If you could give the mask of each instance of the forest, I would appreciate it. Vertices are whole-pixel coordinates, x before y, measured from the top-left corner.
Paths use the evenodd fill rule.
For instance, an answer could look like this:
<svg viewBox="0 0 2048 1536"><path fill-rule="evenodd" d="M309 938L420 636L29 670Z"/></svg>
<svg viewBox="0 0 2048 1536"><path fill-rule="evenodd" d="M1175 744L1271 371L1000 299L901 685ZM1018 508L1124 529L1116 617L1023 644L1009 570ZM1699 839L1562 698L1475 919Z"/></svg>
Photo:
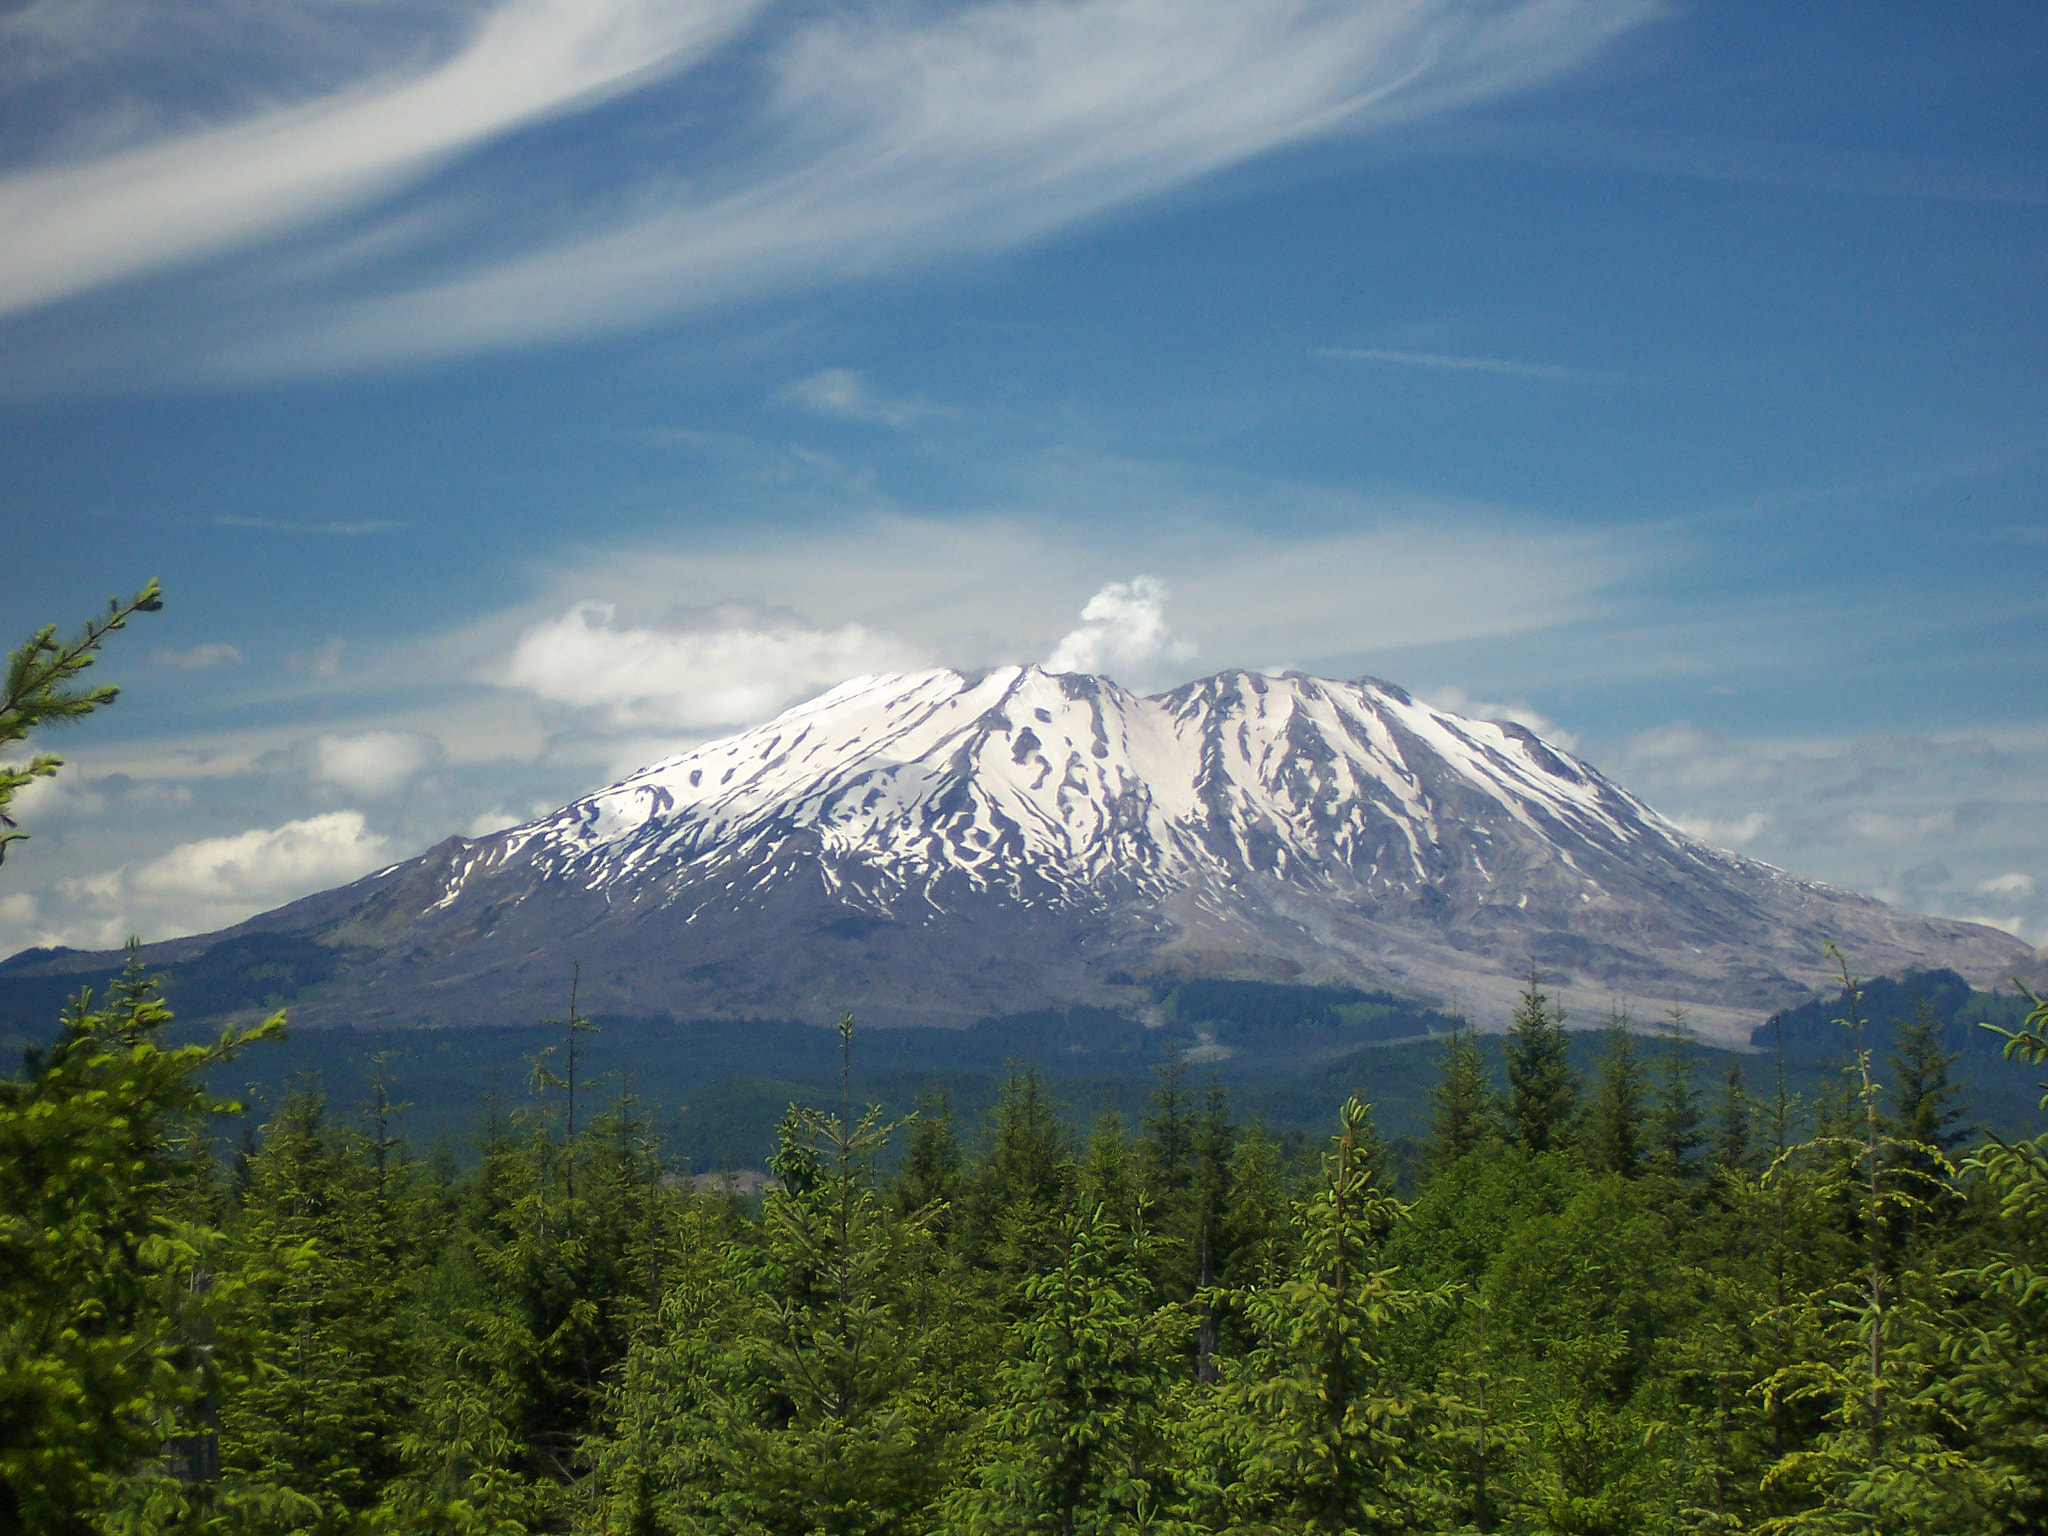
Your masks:
<svg viewBox="0 0 2048 1536"><path fill-rule="evenodd" d="M2048 1134L2006 1140L1973 1130L1946 1021L1923 1004L1878 1035L1843 959L1838 1074L1816 1091L1787 1061L1815 1047L1811 1017L1705 1083L1697 1053L1614 1020L1589 1059L1533 973L1501 1039L1502 1074L1470 1030L1439 1042L1425 1138L1396 1159L1358 1096L1334 1105L1326 1140L1274 1135L1172 1056L1129 1123L1110 1102L1082 1133L1036 1067L1014 1065L984 1113L957 1117L942 1095L891 1121L859 1093L860 1034L841 1020L837 1091L788 1105L760 1181L695 1172L671 1157L624 1076L591 1077L592 1024L571 1010L509 1095L494 1085L466 1142L411 1143L401 1081L379 1068L362 1100L330 1105L310 1074L257 1115L220 1090L224 1073L283 1048L284 1013L194 1043L175 1034L161 983L133 950L123 973L71 996L56 1027L0 1085L0 1532L353 1536L375 1533L884 1533L1515 1532L2038 1532L2048 1522ZM46 629L12 655L0 708L0 750L114 698L77 682L106 636L158 602L154 583L65 643ZM2026 993L2031 1013L1986 1025L2015 1073L2048 1061L2048 1005ZM62 766L48 753L0 770L0 856L21 836L4 815L15 791Z"/></svg>
<svg viewBox="0 0 2048 1536"><path fill-rule="evenodd" d="M1872 1059L1853 983L1845 987L1840 1089L1802 1097L1777 1072L1699 1084L1689 1056L1613 1024L1590 1078L1571 1066L1559 1011L1532 977L1505 1037L1506 1092L1493 1091L1472 1035L1443 1045L1422 1178L1403 1199L1365 1103L1337 1108L1326 1144L1295 1157L1176 1061L1160 1068L1147 1112L1073 1136L1036 1069L1016 1069L981 1125L961 1126L941 1101L891 1125L857 1096L858 1032L843 1021L838 1102L788 1108L762 1190L669 1167L631 1096L578 1075L585 1023L572 1014L514 1102L492 1095L465 1152L408 1147L396 1085L379 1082L366 1105L330 1106L307 1081L229 1152L208 1071L283 1034L282 1015L203 1045L170 1045L153 979L136 965L97 998L81 994L0 1097L0 1527L31 1532L1435 1532L2038 1531L2048 1524L2047 1140L1974 1143L1931 1018L1905 1021L1884 1060ZM2007 1038L2020 1063L2048 1061L2048 1004Z"/></svg>

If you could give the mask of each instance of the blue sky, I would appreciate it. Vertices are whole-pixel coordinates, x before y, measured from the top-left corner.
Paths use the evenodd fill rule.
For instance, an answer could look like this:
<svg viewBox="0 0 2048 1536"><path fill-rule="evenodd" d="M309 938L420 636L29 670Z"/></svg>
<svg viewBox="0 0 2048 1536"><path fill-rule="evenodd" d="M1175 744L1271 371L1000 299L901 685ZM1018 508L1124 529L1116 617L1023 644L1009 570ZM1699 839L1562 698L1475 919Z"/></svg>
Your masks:
<svg viewBox="0 0 2048 1536"><path fill-rule="evenodd" d="M519 820L642 761L757 719L851 671L1082 658L1143 689L1232 665L1385 676L1454 707L1533 720L1697 832L1794 870L2048 940L2048 358L2048 12L2037 6L1255 0L810 0L503 0L469 3L38 0L0 10L0 609L14 636L160 574L170 605L111 653L119 707L67 736L67 778L30 796L0 892L0 949L210 928L458 834Z"/></svg>

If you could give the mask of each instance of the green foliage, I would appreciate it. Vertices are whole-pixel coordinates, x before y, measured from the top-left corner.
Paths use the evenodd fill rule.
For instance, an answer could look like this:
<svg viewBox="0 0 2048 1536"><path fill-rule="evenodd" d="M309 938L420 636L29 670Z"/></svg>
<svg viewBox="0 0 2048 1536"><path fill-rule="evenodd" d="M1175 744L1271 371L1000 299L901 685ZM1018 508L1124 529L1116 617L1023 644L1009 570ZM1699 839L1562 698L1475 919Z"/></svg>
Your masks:
<svg viewBox="0 0 2048 1536"><path fill-rule="evenodd" d="M1432 1400L1403 1376L1392 1347L1402 1324L1447 1295L1414 1291L1380 1257L1385 1238L1403 1214L1372 1165L1377 1142L1367 1107L1348 1100L1319 1185L1301 1213L1300 1253L1287 1277L1244 1294L1239 1300L1255 1344L1226 1368L1221 1388L1195 1423L1195 1506L1231 1528L1247 1525L1277 1531L1379 1531L1408 1529L1427 1497L1417 1455Z"/></svg>
<svg viewBox="0 0 2048 1536"><path fill-rule="evenodd" d="M1144 1264L1149 1239L1141 1226L1128 1230L1103 1207L1068 1212L1051 1231L1051 1263L1021 1285L1020 1310L995 1379L993 1405L970 1453L973 1480L953 1497L947 1509L949 1527L964 1532L1044 1532L1051 1536L1085 1536L1147 1529L1158 1520L1168 1489L1161 1468L1166 1449L1164 1418L1171 1404L1184 1311L1153 1307Z"/></svg>
<svg viewBox="0 0 2048 1536"><path fill-rule="evenodd" d="M1499 1108L1487 1083L1484 1060L1470 1030L1460 1028L1447 1039L1440 1061L1437 1083L1431 1094L1429 1161L1432 1168L1441 1171L1498 1135Z"/></svg>
<svg viewBox="0 0 2048 1536"><path fill-rule="evenodd" d="M110 599L106 613L88 622L73 640L60 641L54 625L44 627L10 655L0 702L0 754L26 740L31 732L80 718L114 701L119 690L111 685L83 689L75 680L95 663L108 634L122 629L136 613L160 611L162 604L158 583L152 579L130 600ZM0 763L0 829L0 861L9 845L24 838L6 813L16 793L37 779L55 775L63 759L41 752L21 765Z"/></svg>
<svg viewBox="0 0 2048 1536"><path fill-rule="evenodd" d="M1541 1153L1570 1143L1578 1111L1579 1082L1568 1059L1564 1015L1541 990L1541 977L1532 971L1511 1018L1505 1049L1509 1093L1508 1116L1513 1134L1529 1151Z"/></svg>
<svg viewBox="0 0 2048 1536"><path fill-rule="evenodd" d="M82 991L66 1014L57 1041L23 1076L0 1084L0 1528L56 1532L88 1529L88 1513L119 1483L180 1437L204 1435L195 1414L217 1382L206 1341L220 1288L211 1283L220 1243L201 1129L206 1117L238 1109L204 1090L201 1071L283 1030L282 1016L206 1045L166 1049L158 1039L170 1016L131 952L130 965L99 1008Z"/></svg>
<svg viewBox="0 0 2048 1536"><path fill-rule="evenodd" d="M1607 1031L1607 1040L1587 1118L1584 1149L1592 1166L1631 1180L1642 1171L1646 1127L1643 1083L1627 1015L1616 1012Z"/></svg>
<svg viewBox="0 0 2048 1536"><path fill-rule="evenodd" d="M1508 1532L1522 1533L2035 1532L2048 1516L2048 1135L1960 1149L1942 1045L1905 1029L1881 1068L1845 975L1843 1088L1807 1106L1780 1079L1761 1108L1733 1075L1704 1107L1677 1043L1647 1064L1617 1028L1581 1113L1556 1011L1533 981L1516 1013L1505 1135L1470 1037L1447 1043L1429 1173L1402 1204L1369 1110L1353 1098L1321 1158L1296 1157L1169 1068L1133 1140L1112 1107L1077 1153L1045 1081L1020 1069L972 1135L935 1099L907 1125L855 1107L849 1021L836 1108L786 1111L758 1202L695 1184L667 1166L630 1091L594 1080L574 1004L512 1107L493 1094L468 1165L413 1157L381 1066L359 1116L306 1085L281 1100L225 1167L200 1132L216 1104L194 1075L279 1025L172 1052L150 982L133 968L100 1006L81 998L54 1045L0 1092L0 1529L273 1536L769 1533ZM2048 1004L2000 1016L2009 1057L2048 1062Z"/></svg>

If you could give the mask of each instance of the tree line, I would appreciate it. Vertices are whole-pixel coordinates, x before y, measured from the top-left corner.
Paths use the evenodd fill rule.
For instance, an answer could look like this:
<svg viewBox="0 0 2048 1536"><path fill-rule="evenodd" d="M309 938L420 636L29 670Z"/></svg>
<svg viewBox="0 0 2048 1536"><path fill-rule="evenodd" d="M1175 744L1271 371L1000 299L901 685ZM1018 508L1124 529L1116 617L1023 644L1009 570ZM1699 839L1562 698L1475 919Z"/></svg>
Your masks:
<svg viewBox="0 0 2048 1536"><path fill-rule="evenodd" d="M0 1088L0 1527L37 1532L1049 1532L2022 1532L2048 1528L2047 1139L1969 1146L1931 1018L1906 1022L1887 1061L1861 1047L1856 987L1847 987L1843 1089L1818 1101L1693 1078L1691 1059L1614 1021L1591 1082L1566 1061L1564 1019L1532 977L1505 1037L1506 1093L1495 1093L1471 1035L1445 1046L1423 1180L1402 1199L1366 1104L1344 1103L1327 1146L1296 1159L1174 1062L1134 1126L1110 1110L1077 1137L1033 1069L1015 1069L982 1126L961 1127L940 1101L893 1125L856 1103L850 1020L838 1104L790 1107L758 1195L667 1167L631 1095L577 1079L583 1021L572 1015L515 1105L489 1098L468 1160L409 1149L391 1084L344 1112L304 1084L228 1157L205 1073L282 1031L281 1017L202 1046L169 1047L152 980L134 965L103 999L78 998L53 1043ZM2048 1005L2009 1040L2011 1055L2048 1060Z"/></svg>

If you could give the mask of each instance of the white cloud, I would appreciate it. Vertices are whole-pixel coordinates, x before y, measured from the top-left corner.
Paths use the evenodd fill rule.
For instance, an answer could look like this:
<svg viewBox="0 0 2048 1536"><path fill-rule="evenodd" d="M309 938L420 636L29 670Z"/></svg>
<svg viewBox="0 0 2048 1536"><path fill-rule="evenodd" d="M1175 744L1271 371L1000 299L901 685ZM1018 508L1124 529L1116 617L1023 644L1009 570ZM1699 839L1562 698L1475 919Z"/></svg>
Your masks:
<svg viewBox="0 0 2048 1536"><path fill-rule="evenodd" d="M1433 690L1425 696L1425 703L1465 717L1520 724L1546 741L1568 752L1575 752L1579 746L1579 737L1525 704L1505 704L1472 697L1463 689L1454 685Z"/></svg>
<svg viewBox="0 0 2048 1536"><path fill-rule="evenodd" d="M1732 849L1741 849L1756 841L1771 825L1771 815L1764 811L1753 811L1741 816L1725 820L1674 814L1670 820L1689 836L1706 843Z"/></svg>
<svg viewBox="0 0 2048 1536"><path fill-rule="evenodd" d="M383 194L471 145L518 125L625 90L655 73L675 69L723 41L756 8L753 0L507 0L488 11L455 56L423 70L413 63L349 80L337 89L87 160L20 170L0 181L0 312L28 308L141 272L264 238ZM230 30L238 20L231 13L215 18Z"/></svg>
<svg viewBox="0 0 2048 1536"><path fill-rule="evenodd" d="M36 777L17 790L7 806L7 813L12 819L30 828L68 812L89 814L101 808L103 799L82 786L75 774L61 770L56 774ZM19 769L23 764L15 763L7 765Z"/></svg>
<svg viewBox="0 0 2048 1536"><path fill-rule="evenodd" d="M1665 10L1661 0L1404 0L1372 5L1310 0L981 0L943 7L888 4L762 10L762 24L737 41L728 114L652 99L634 129L673 134L674 151L621 185L616 156L600 176L566 150L533 188L534 219L491 226L465 251L489 194L456 182L348 230L300 260L248 266L240 339L208 329L194 366L245 376L370 365L631 327L651 318L1038 241L1289 145L1430 121L1558 77ZM672 71L743 14L739 6L517 1L492 15L518 46L476 47L422 81L361 90L65 172L21 247L20 301L307 221L515 121L630 82L637 66ZM160 258L106 216L139 197L166 208ZM574 66L547 69L563 34L583 46Z"/></svg>
<svg viewBox="0 0 2048 1536"><path fill-rule="evenodd" d="M1892 843L1918 842L1933 836L1950 834L1955 830L1956 815L1953 809L1943 808L1912 814L1903 814L1889 810L1865 807L1854 810L1846 819L1845 825L1858 836L1875 842Z"/></svg>
<svg viewBox="0 0 2048 1536"><path fill-rule="evenodd" d="M599 712L615 730L662 729L693 731L748 724L856 674L909 669L926 663L925 655L905 642L851 622L827 631L791 617L771 617L735 607L711 609L683 626L620 625L610 603L580 602L558 619L529 629L519 640L497 681L565 706Z"/></svg>
<svg viewBox="0 0 2048 1536"><path fill-rule="evenodd" d="M1195 654L1194 643L1174 635L1164 618L1168 587L1157 577L1140 574L1128 582L1111 582L1097 591L1081 609L1081 624L1063 637L1053 649L1045 665L1054 672L1145 672L1164 662L1185 662Z"/></svg>
<svg viewBox="0 0 2048 1536"><path fill-rule="evenodd" d="M1529 633L1599 615L1666 554L1645 540L1553 532L1479 508L1346 501L1285 510L1292 526L1260 527L1188 501L1180 487L1112 486L1117 516L1091 517L1092 504L1074 497L1072 518L965 516L942 520L880 514L772 533L758 526L681 552L658 548L623 549L542 578L546 620L527 613L451 639L480 671L519 645L524 631L568 626L558 615L582 597L598 594L643 626L677 603L710 608L743 593L811 617L807 626L829 634L851 624L869 636L899 637L915 658L959 666L993 665L1052 655L1072 626L1066 619L1096 597L1104 569L1142 570L1172 593L1173 611L1200 640L1203 667L1254 666L1284 655L1305 668L1344 675L1367 669L1400 675L1395 654L1418 647ZM1331 533L1315 528L1324 521L1349 525Z"/></svg>
<svg viewBox="0 0 2048 1536"><path fill-rule="evenodd" d="M1453 372L1472 372L1524 379L1557 382L1605 383L1620 382L1617 375L1577 370L1557 365L1535 364L1498 358L1427 353L1378 348L1320 348L1313 355L1332 361L1369 362Z"/></svg>
<svg viewBox="0 0 2048 1536"><path fill-rule="evenodd" d="M153 941L218 929L286 902L352 880L390 861L390 840L369 830L360 812L338 811L232 834L188 840L144 861L120 865L98 874L61 878L16 902L0 903L0 936L9 948L30 944L101 948L117 946L133 933Z"/></svg>
<svg viewBox="0 0 2048 1536"><path fill-rule="evenodd" d="M387 798L408 786L422 771L443 758L439 741L419 733L382 730L348 735L325 735L313 743L314 774L317 780L353 796L375 799Z"/></svg>
<svg viewBox="0 0 2048 1536"><path fill-rule="evenodd" d="M927 409L913 402L890 398L876 393L858 371L838 367L821 370L784 388L776 397L813 415L898 428L907 426Z"/></svg>
<svg viewBox="0 0 2048 1536"><path fill-rule="evenodd" d="M520 824L526 819L518 813L497 806L472 818L464 833L467 838L478 839Z"/></svg>
<svg viewBox="0 0 2048 1536"><path fill-rule="evenodd" d="M251 912L352 879L377 867L387 856L385 839L367 831L363 815L353 811L338 811L286 823L282 826L196 840L179 846L123 875L123 886L139 897L245 907Z"/></svg>
<svg viewBox="0 0 2048 1536"><path fill-rule="evenodd" d="M2038 944L2048 935L2048 902L2035 876L2013 868L2015 863L2048 867L2048 737L2039 727L1923 736L1860 736L1748 741L1719 737L1681 721L1630 737L1613 753L1617 779L1695 836L1751 854L1799 875L1862 890L1910 910L1991 923Z"/></svg>
<svg viewBox="0 0 2048 1536"><path fill-rule="evenodd" d="M291 653L287 658L287 667L292 671L323 679L335 678L340 673L344 642L338 638L332 638L309 650Z"/></svg>
<svg viewBox="0 0 2048 1536"><path fill-rule="evenodd" d="M158 665L191 670L201 670L224 666L240 665L245 660L240 650L231 644L215 642L197 645L184 650L159 649L151 653L151 660Z"/></svg>

